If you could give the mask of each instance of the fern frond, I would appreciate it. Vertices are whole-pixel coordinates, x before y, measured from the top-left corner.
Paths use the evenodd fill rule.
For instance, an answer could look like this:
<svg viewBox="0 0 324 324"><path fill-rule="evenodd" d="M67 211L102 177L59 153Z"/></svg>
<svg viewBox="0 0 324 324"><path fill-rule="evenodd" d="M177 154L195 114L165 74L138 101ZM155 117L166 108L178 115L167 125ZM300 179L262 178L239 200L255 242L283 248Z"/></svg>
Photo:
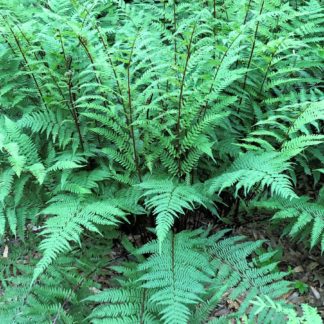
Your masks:
<svg viewBox="0 0 324 324"><path fill-rule="evenodd" d="M272 194L276 194L285 198L293 198L297 196L292 189L292 185L288 176L282 172L290 170L290 165L282 157L278 152L265 152L267 153L257 154L248 153L244 154L237 159L227 172L207 182L210 192L220 191L235 184L236 189L235 193L237 194L242 187L245 195L252 190L253 186L259 183L263 189L269 187Z"/></svg>
<svg viewBox="0 0 324 324"><path fill-rule="evenodd" d="M148 272L141 276L142 286L153 291L150 297L150 301L163 308L160 312L162 320L166 323L183 323L187 322L190 314L189 307L198 303L204 293L204 284L210 282L210 278L211 270L205 254L201 254L197 248L198 242L203 242L202 238L197 237L197 232L183 232L176 235L169 233L163 242L159 254L160 243L156 241L151 242L139 249L138 253L152 253L149 259L140 264L139 270Z"/></svg>
<svg viewBox="0 0 324 324"><path fill-rule="evenodd" d="M119 223L120 219L125 218L125 214L122 210L115 206L111 205L109 201L94 201L82 202L74 197L65 196L61 196L59 200L55 201L41 212L42 214L57 215L48 218L42 231L45 238L40 245L40 249L44 252L42 258L38 263L34 270L33 283L37 279L59 254L69 251L71 248L71 242L75 242L81 245L80 238L84 230L98 232L97 225L101 224L113 226Z"/></svg>
<svg viewBox="0 0 324 324"><path fill-rule="evenodd" d="M313 202L309 202L307 197L300 197L299 199L295 199L288 201L281 199L272 199L265 201L256 202L252 204L259 208L263 208L276 211L272 219L275 222L286 222L289 226L285 228L284 233L295 239L302 241L308 240L311 248L315 247L317 245L321 246L321 251L324 252L324 213L322 205L319 203Z"/></svg>
<svg viewBox="0 0 324 324"><path fill-rule="evenodd" d="M171 180L147 180L138 185L140 188L144 190L143 196L145 197L145 204L148 209L153 211L153 214L156 215L156 232L160 246L162 249L162 244L174 222L174 219L185 213L185 210L193 210L195 204L202 205L204 204L203 200L200 194L196 191L194 187L178 183Z"/></svg>
<svg viewBox="0 0 324 324"><path fill-rule="evenodd" d="M300 317L297 312L293 309L288 307L288 306L273 300L267 296L262 297L256 297L256 300L252 303L258 307L256 314L264 313L263 317L267 315L267 318L273 319L274 313L281 314L288 318L287 323L292 324L312 323L317 324L323 324L322 320L316 309L306 304L302 304L301 307L303 312Z"/></svg>
<svg viewBox="0 0 324 324"><path fill-rule="evenodd" d="M124 265L121 267L114 267L115 271L122 273L123 275L127 275L127 281L120 279L120 284L123 284L122 288L112 288L102 291L95 295L90 296L84 301L100 304L91 313L89 317L92 323L110 323L115 324L138 323L144 323L155 324L159 323L155 313L155 308L149 298L147 289L138 286L138 282L140 275L136 268L137 264L135 263L129 263Z"/></svg>

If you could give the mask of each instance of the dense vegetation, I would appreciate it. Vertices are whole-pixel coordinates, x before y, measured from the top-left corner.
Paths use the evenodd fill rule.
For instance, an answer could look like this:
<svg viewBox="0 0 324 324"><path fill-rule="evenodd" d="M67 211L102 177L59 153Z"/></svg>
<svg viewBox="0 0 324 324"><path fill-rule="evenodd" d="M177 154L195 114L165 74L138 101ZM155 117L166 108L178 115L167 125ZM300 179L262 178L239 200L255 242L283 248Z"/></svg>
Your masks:
<svg viewBox="0 0 324 324"><path fill-rule="evenodd" d="M324 96L322 84L324 12L319 0L187 0L133 1L127 4L122 0L0 0L0 232L1 238L0 279L0 323L180 323L322 323L316 309L306 304L299 308L288 304L283 296L293 288L273 249L264 248L264 241L253 241L231 234L232 228L262 219L272 223L286 240L298 240L313 250L324 251L324 193L322 189ZM238 304L238 308L223 316L213 316L218 304L225 298Z"/></svg>

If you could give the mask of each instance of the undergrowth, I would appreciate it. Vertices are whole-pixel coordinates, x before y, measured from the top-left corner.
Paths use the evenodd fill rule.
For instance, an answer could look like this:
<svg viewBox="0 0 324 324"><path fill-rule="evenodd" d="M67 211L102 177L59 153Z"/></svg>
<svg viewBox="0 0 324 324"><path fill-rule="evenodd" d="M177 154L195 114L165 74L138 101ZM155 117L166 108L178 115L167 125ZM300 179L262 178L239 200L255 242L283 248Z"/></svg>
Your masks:
<svg viewBox="0 0 324 324"><path fill-rule="evenodd" d="M322 183L324 98L323 91L323 32L324 12L319 0L300 1L268 0L191 0L181 1L65 0L0 0L0 229L2 253L0 275L0 319L1 323L219 323L322 323L318 311L305 303L300 310L287 303L283 297L294 288L274 258L276 251L260 253L264 241L249 241L243 236L233 236L230 229L257 220L260 213L265 213L281 234L314 250L324 251L324 216ZM216 316L215 309L225 301L235 301L239 306L226 316ZM202 213L210 225L201 222Z"/></svg>

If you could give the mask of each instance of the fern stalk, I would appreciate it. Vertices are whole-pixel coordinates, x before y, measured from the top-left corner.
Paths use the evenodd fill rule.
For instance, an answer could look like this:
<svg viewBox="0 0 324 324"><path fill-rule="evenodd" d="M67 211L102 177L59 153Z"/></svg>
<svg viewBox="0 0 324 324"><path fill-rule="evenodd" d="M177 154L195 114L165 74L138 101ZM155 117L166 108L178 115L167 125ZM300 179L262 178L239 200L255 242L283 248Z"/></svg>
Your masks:
<svg viewBox="0 0 324 324"><path fill-rule="evenodd" d="M67 88L68 88L69 100L70 104L68 105L67 106L71 114L74 121L75 127L76 127L80 143L81 149L84 153L84 142L81 131L80 126L79 115L76 107L74 102L72 90L73 89L72 76L71 71L69 71L72 60L68 61L66 54L63 40L62 35L60 30L58 30L59 38L63 56L67 71L68 75ZM60 87L57 85L63 99L65 99L64 95L61 91Z"/></svg>
<svg viewBox="0 0 324 324"><path fill-rule="evenodd" d="M93 71L94 71L96 82L99 84L97 85L102 85L101 79L100 78L97 74L97 71L94 64L95 63L93 58L90 52L86 43L86 40L84 39L80 36L78 36L79 41L80 43L84 49L91 63ZM105 102L104 103L105 105Z"/></svg>
<svg viewBox="0 0 324 324"><path fill-rule="evenodd" d="M181 113L183 98L183 93L188 65L191 54L191 48L193 40L194 33L195 31L196 25L194 25L192 31L190 38L189 43L187 47L187 52L185 65L180 86L180 91L178 105L178 114L177 119L176 132L178 140L177 147L178 155L178 174L181 175L181 168L180 149L180 134L181 130L180 129Z"/></svg>
<svg viewBox="0 0 324 324"><path fill-rule="evenodd" d="M176 0L173 0L173 21L174 27L173 25L174 41L174 59L175 67L177 64L177 45L176 38L175 34L177 30L177 23L176 6Z"/></svg>
<svg viewBox="0 0 324 324"><path fill-rule="evenodd" d="M106 56L107 54L108 61L112 69L116 84L118 92L120 97L116 97L118 98L117 100L119 101L123 108L126 119L127 125L129 125L129 122L126 110L125 102L124 101L120 83L118 77L117 73L116 68L113 62L110 54L108 48L108 46L97 23L97 22L94 23L94 27L99 35L99 39L105 50ZM84 9L87 13L89 15L91 14L85 6Z"/></svg>
<svg viewBox="0 0 324 324"><path fill-rule="evenodd" d="M146 291L144 288L143 293L141 304L140 317L140 324L145 324L144 319L145 306L146 298Z"/></svg>
<svg viewBox="0 0 324 324"><path fill-rule="evenodd" d="M61 32L58 28L58 31L60 42L61 47L63 56L66 66L67 70L68 69L70 68L68 60L66 55L65 48Z"/></svg>
<svg viewBox="0 0 324 324"><path fill-rule="evenodd" d="M212 93L214 87L214 83L217 77L219 71L222 65L222 64L228 53L231 48L241 34L239 32L238 34L230 44L228 48L225 51L221 59L219 64L216 69L215 73L213 77L213 81L209 89L207 97ZM198 114L198 119L200 119L200 117L204 117L207 109L208 107L208 98L205 103L205 104L202 105Z"/></svg>
<svg viewBox="0 0 324 324"><path fill-rule="evenodd" d="M13 30L10 25L6 20L2 14L0 12L0 14L2 18L5 22L14 38L16 44L23 59L28 70L29 70L33 80L38 92L41 99L46 109L49 110L44 98L42 91L36 77L31 69L27 58L23 50L19 40L17 36Z"/></svg>
<svg viewBox="0 0 324 324"><path fill-rule="evenodd" d="M47 69L48 73L52 80L55 86L71 114L77 131L80 143L81 149L84 153L84 140L81 133L80 126L79 115L76 107L73 100L73 96L71 91L73 87L72 82L72 75L70 74L68 82L67 81L68 87L69 96L71 107L70 106L70 105L66 103L66 99L63 93L61 88L58 83L55 77L52 73L47 64L41 60L41 62L46 69ZM28 38L25 34L21 29L19 25L17 25L18 28L21 34L29 46L31 46L31 44ZM65 61L67 65L64 47L61 34L59 31L61 47ZM34 51L34 56L36 61L40 61L35 52ZM41 50L45 53L47 52L41 47Z"/></svg>
<svg viewBox="0 0 324 324"><path fill-rule="evenodd" d="M74 102L72 90L73 86L72 81L72 72L70 71L68 78L68 83L67 81L69 97L71 108L71 112L78 134L82 151L84 152L84 141L82 136L80 127L80 123L77 110Z"/></svg>
<svg viewBox="0 0 324 324"><path fill-rule="evenodd" d="M13 47L9 41L6 37L1 31L0 34L4 40L5 42L9 47L14 55L16 54L16 53Z"/></svg>
<svg viewBox="0 0 324 324"><path fill-rule="evenodd" d="M142 182L141 170L140 170L138 154L137 152L136 145L134 129L133 122L133 108L132 104L131 87L131 83L130 68L132 61L133 52L135 47L135 44L137 39L138 33L137 33L133 41L133 42L130 53L129 58L127 65L127 85L128 99L129 117L128 117L130 125L130 133L133 147L134 161L138 176L140 182Z"/></svg>
<svg viewBox="0 0 324 324"><path fill-rule="evenodd" d="M257 21L256 27L254 33L252 45L248 61L247 66L247 70L250 68L254 52L255 48L256 41L258 33L259 25L259 21ZM246 86L248 74L248 71L246 71L244 78L242 90L244 91ZM264 4L264 0L262 0L261 7L260 6L259 16L261 15L263 10ZM240 101L238 107L237 113L241 112L240 111L240 106L242 102L243 98L242 96L240 99Z"/></svg>
<svg viewBox="0 0 324 324"><path fill-rule="evenodd" d="M48 73L52 80L54 84L62 98L64 103L66 101L65 97L62 91L62 90L58 84L57 80L56 80L51 71L49 68L48 64L38 57L35 52L33 52L35 60L41 63L47 69ZM26 35L20 27L18 24L17 27L19 30L21 34L29 46L31 47L32 45ZM40 45L40 49L45 53L46 53L45 49ZM64 48L63 49L64 51Z"/></svg>
<svg viewBox="0 0 324 324"><path fill-rule="evenodd" d="M244 26L246 24L248 15L250 8L252 0L249 0L246 11L243 23Z"/></svg>
<svg viewBox="0 0 324 324"><path fill-rule="evenodd" d="M247 21L248 15L250 8L252 0L249 0L245 14L243 22L243 25L245 25ZM235 65L235 68L237 68L240 60L238 59ZM240 43L239 47L241 45Z"/></svg>

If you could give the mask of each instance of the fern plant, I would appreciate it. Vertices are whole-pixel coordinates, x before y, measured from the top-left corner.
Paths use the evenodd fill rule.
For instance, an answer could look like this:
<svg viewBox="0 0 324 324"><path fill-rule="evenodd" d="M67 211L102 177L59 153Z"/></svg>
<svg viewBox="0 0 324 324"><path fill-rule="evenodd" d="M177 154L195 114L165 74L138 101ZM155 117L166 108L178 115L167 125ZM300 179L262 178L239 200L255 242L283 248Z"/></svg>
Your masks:
<svg viewBox="0 0 324 324"><path fill-rule="evenodd" d="M12 274L9 266L1 275L2 303L10 308L2 321L59 322L87 321L115 323L225 323L233 319L251 321L284 323L288 317L298 318L292 309L281 308L279 299L290 288L267 253L259 257L269 264L261 267L254 252L263 242L248 243L241 237L231 237L222 230L225 223L236 227L250 221L257 221L253 208L268 209L275 224L284 222L279 232L323 251L323 200L319 191L322 184L324 96L322 82L322 51L324 13L320 1L232 0L94 1L86 0L0 1L0 241L4 262L21 269ZM89 281L109 290L87 298L96 304L76 315L83 304L66 283L66 275L52 276L66 256L74 266L85 247L101 258L97 243L107 240L109 249L119 251L123 235L128 235L138 246L132 249L127 262L115 264L109 275L102 264L98 269L103 275L88 281L86 272L78 266L73 270L81 287ZM26 266L20 267L21 258L6 249L13 241L28 245L35 241ZM239 303L238 309L225 317L213 318L213 310L226 298ZM21 290L29 296L15 299L12 295ZM94 256L89 251L83 263L90 264ZM115 284L109 284L117 272L121 275ZM40 304L47 310L43 315L39 312ZM28 313L28 320L21 317L22 312Z"/></svg>
<svg viewBox="0 0 324 324"><path fill-rule="evenodd" d="M320 202L310 202L308 197L301 197L298 199L294 199L289 202L281 199L276 200L276 199L265 200L261 202L256 202L254 207L275 211L275 215L271 218L273 222L288 222L284 229L283 234L287 234L292 238L309 242L310 247L313 248L317 245L319 245L322 253L324 249L324 218L323 207Z"/></svg>
<svg viewBox="0 0 324 324"><path fill-rule="evenodd" d="M286 273L275 272L275 263L259 268L255 264L256 260L248 260L250 256L262 242L246 242L243 237L237 237L223 238L227 231L222 231L210 236L200 229L195 231L184 231L177 234L169 234L162 244L162 253L159 252L159 243L155 240L150 242L133 252L137 259L137 263L131 262L112 268L123 275L123 279L119 279L117 285L121 288L110 288L86 299L90 302L99 303L90 316L93 322L128 323L132 320L144 323L164 322L169 323L200 323L206 321L213 309L220 301L224 293L232 291L227 298L234 301L239 298L243 298L239 311L228 318L234 317L244 313L256 295L268 295L274 298L280 297L289 289L288 282L282 279ZM266 311L258 315L260 319L268 316L265 323L272 323L274 318ZM251 320L256 318L256 307L251 310ZM263 260L269 259L271 255L262 255ZM149 253L151 255L146 259L142 256ZM277 313L278 319L282 318Z"/></svg>

